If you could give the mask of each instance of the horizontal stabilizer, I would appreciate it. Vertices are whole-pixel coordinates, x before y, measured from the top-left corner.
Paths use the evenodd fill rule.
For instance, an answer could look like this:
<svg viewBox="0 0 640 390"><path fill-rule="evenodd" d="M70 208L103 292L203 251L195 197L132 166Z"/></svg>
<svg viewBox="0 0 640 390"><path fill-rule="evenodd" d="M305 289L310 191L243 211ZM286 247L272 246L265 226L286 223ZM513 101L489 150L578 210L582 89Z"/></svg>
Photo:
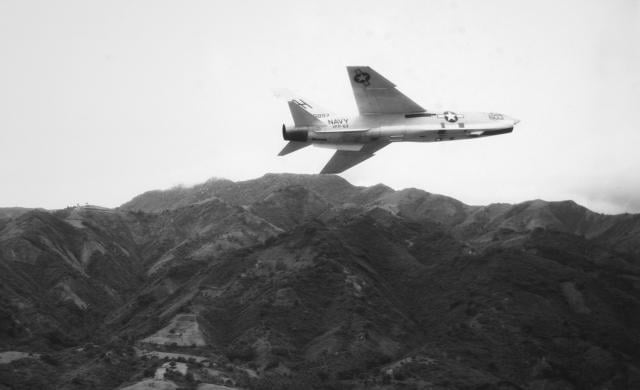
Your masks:
<svg viewBox="0 0 640 390"><path fill-rule="evenodd" d="M283 156L291 153L310 145L310 143L305 142L289 141L285 146L279 153L278 156Z"/></svg>

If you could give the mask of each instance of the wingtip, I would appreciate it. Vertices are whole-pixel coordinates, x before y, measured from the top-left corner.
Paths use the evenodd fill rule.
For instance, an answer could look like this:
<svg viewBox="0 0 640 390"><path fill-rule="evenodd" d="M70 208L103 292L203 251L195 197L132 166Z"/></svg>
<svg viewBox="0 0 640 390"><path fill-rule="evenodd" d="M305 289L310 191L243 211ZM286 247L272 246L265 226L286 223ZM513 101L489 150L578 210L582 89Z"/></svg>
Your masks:
<svg viewBox="0 0 640 390"><path fill-rule="evenodd" d="M338 174L343 172L347 169L343 169L339 170L329 168L325 166L320 172L320 174Z"/></svg>

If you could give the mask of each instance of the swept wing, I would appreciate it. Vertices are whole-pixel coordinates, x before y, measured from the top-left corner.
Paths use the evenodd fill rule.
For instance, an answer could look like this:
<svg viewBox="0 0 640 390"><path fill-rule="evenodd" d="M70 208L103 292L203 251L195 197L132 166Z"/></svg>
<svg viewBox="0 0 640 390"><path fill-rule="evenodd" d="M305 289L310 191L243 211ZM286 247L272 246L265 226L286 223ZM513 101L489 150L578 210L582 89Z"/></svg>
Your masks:
<svg viewBox="0 0 640 390"><path fill-rule="evenodd" d="M390 114L403 114L425 112L426 110L396 89L394 84L385 78L370 67L366 66L348 66L347 69L350 81L358 109L361 115Z"/></svg>
<svg viewBox="0 0 640 390"><path fill-rule="evenodd" d="M359 150L338 150L332 157L322 170L321 173L323 174L340 173L374 156L375 152L381 149L389 144L389 142L376 142L372 143L366 144Z"/></svg>

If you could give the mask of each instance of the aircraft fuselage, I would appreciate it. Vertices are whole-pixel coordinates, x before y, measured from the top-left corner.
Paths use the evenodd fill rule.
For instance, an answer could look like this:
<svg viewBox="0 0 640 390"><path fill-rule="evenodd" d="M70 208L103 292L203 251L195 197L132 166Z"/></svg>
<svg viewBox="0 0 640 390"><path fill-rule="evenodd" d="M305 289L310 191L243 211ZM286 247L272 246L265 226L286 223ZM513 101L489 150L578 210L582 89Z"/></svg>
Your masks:
<svg viewBox="0 0 640 390"><path fill-rule="evenodd" d="M308 132L308 142L321 147L325 144L329 145L352 144L360 144L375 141L398 142L433 142L457 140L490 136L508 133L512 132L514 126L518 121L501 114L473 112L457 113L447 111L440 113L362 115L353 117L322 115L322 120L328 126L306 128ZM285 126L289 129L294 129L294 126Z"/></svg>
<svg viewBox="0 0 640 390"><path fill-rule="evenodd" d="M447 141L476 138L511 133L518 120L496 113L461 112L457 113L451 111L437 112L428 111L397 90L394 84L368 66L348 66L347 71L358 109L359 115L353 117L334 115L300 97L289 96L287 102L295 125L282 125L282 137L288 142L278 155L283 156L311 145L329 148L337 151L320 172L330 174L340 173L374 156L376 152L394 142L430 142Z"/></svg>

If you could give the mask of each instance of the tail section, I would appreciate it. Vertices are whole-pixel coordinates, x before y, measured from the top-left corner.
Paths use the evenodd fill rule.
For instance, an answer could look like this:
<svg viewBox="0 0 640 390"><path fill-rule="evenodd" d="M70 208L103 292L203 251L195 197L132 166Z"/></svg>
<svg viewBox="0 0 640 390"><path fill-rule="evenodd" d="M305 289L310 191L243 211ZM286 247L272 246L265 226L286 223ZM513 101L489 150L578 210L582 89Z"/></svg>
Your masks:
<svg viewBox="0 0 640 390"><path fill-rule="evenodd" d="M294 122L293 126L286 125L282 124L282 133L284 140L289 141L285 147L280 151L279 156L283 156L291 153L310 145L309 138L309 133L314 130L327 127L327 123L322 120L332 116L329 112L305 99L294 95L288 91L276 91L276 96L286 99Z"/></svg>

